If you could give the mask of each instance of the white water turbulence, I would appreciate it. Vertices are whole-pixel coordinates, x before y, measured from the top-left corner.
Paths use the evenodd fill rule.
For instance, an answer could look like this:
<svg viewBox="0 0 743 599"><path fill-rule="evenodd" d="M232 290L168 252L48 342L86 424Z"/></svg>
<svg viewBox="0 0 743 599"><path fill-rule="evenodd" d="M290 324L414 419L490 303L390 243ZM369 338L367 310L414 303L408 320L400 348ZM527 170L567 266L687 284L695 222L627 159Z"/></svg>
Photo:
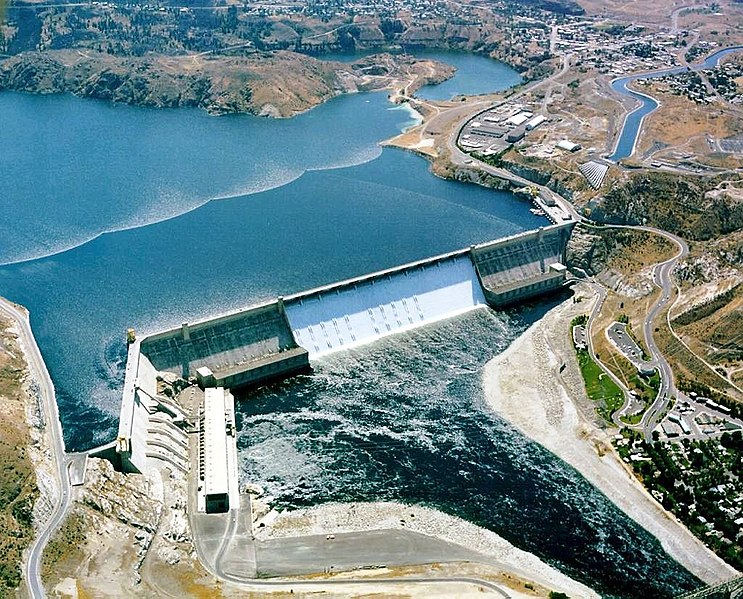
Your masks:
<svg viewBox="0 0 743 599"><path fill-rule="evenodd" d="M350 281L286 299L286 313L298 344L309 351L310 359L365 344L386 336L461 314L487 304L470 256L466 254L406 267L397 270Z"/></svg>

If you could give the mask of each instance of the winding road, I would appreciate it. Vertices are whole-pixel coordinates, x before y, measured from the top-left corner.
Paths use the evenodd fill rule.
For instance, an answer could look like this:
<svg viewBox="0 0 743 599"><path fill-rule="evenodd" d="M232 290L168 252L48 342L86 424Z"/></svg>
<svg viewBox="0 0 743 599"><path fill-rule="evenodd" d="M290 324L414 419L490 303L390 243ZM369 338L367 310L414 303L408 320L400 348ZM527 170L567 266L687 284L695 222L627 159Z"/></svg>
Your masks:
<svg viewBox="0 0 743 599"><path fill-rule="evenodd" d="M641 422L645 437L649 439L652 431L659 423L676 390L673 383L673 373L668 362L658 348L653 336L655 319L658 315L667 305L671 299L674 285L671 276L676 263L687 256L689 249L685 241L679 237L670 233L656 229L640 228L662 235L677 245L679 250L675 256L655 266L653 273L653 282L662 291L658 300L648 313L643 325L643 333L651 356L657 363L661 380L661 384L654 403L648 408Z"/></svg>
<svg viewBox="0 0 743 599"><path fill-rule="evenodd" d="M0 298L0 312L16 322L20 332L31 377L39 383L39 394L44 412L45 427L51 447L58 487L60 492L55 499L54 508L48 520L43 525L29 550L24 572L30 597L41 598L45 596L44 588L41 580L40 569L43 551L49 539L62 523L71 503L71 492L67 470L67 461L61 424L59 418L54 388L48 371L32 332L27 312L21 308L5 300Z"/></svg>
<svg viewBox="0 0 743 599"><path fill-rule="evenodd" d="M659 423L676 390L673 383L673 374L668 362L659 349L653 336L656 318L671 299L674 285L671 276L676 263L688 254L688 246L682 238L662 230L645 226L621 225L603 225L601 229L612 228L620 228L644 231L663 236L677 246L679 250L673 257L655 266L653 273L653 283L661 289L660 297L647 313L643 326L643 334L651 356L651 361L657 365L661 380L659 391L653 403L646 411L641 422L642 429L646 437L650 438L652 431ZM531 186L535 184L504 169L491 166L462 151L458 145L459 136L466 123L478 115L474 115L463 121L458 125L448 141L451 162L459 167L466 164L494 176L508 180L520 185ZM536 186L550 194L561 208L563 213L570 216L575 222L591 227L596 226L578 212L572 204L560 195L541 186ZM589 340L589 350L591 356L607 375L611 377L623 392L625 397L624 405L615 413L614 422L617 426L622 426L618 419L621 411L629 405L630 399L629 390L606 365L597 359L592 344ZM605 293L598 289L598 299L590 316L588 325L590 338L590 326L599 312L605 298ZM564 73L569 66L569 60L565 57L563 68L553 79Z"/></svg>

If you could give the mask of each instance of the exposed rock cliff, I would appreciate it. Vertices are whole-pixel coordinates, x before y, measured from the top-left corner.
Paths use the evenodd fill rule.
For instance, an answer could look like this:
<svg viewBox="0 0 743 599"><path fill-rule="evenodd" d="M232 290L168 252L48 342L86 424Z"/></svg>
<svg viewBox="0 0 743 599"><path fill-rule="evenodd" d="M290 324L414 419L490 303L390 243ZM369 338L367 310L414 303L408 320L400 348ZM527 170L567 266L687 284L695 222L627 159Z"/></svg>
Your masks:
<svg viewBox="0 0 743 599"><path fill-rule="evenodd" d="M51 595L69 595L74 597L153 596L175 595L184 596L202 596L197 592L202 582L211 588L215 583L200 566L193 545L186 512L186 480L184 475L170 472L168 468L150 471L147 475L118 473L106 460L89 459L84 486L76 490L76 499L62 527L50 542L44 553L43 578ZM200 592L208 592L208 588L201 588Z"/></svg>
<svg viewBox="0 0 743 599"><path fill-rule="evenodd" d="M666 173L649 172L630 176L629 181L616 184L602 199L590 207L593 220L624 224L648 224L678 234L692 240L707 240L731 233L743 228L743 194L740 177L731 180L718 178L710 179Z"/></svg>
<svg viewBox="0 0 743 599"><path fill-rule="evenodd" d="M42 448L34 442L34 430L29 425L32 408L36 406L33 388L16 326L9 320L0 315L0 412L2 416L2 428L0 434L0 534L0 597L11 596L21 582L21 560L22 554L31 541L34 534L34 526L45 513L37 514L34 507L40 488L44 489L35 475L35 459L41 454ZM52 497L55 490L50 488Z"/></svg>

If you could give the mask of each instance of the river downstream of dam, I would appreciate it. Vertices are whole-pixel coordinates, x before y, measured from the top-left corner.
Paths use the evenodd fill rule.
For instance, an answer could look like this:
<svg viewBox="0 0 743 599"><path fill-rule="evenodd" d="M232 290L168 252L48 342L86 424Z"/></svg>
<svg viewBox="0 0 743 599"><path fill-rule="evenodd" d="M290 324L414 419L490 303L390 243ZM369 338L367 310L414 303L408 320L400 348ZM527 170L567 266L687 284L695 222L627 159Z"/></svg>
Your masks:
<svg viewBox="0 0 743 599"><path fill-rule="evenodd" d="M390 337L369 346L316 360L313 372L238 398L238 444L243 481L259 481L280 509L301 508L324 502L395 501L426 504L488 528L610 597L668 597L692 584L693 578L662 552L658 541L620 511L575 470L527 438L489 410L484 400L481 377L483 366L559 300L555 299L503 313L481 308L458 319Z"/></svg>
<svg viewBox="0 0 743 599"><path fill-rule="evenodd" d="M81 450L114 437L126 356L125 329L151 332L272 298L438 254L547 224L514 195L432 177L423 158L395 150L380 150L378 142L413 122L407 109L390 106L384 93L343 96L291 120L273 121L244 116L214 118L196 111L148 110L65 97L37 97L0 93L0 139L5 150L0 192L5 203L0 220L0 294L29 308L34 332L54 381L68 450ZM243 476L268 487L285 508L329 501L393 499L424 502L485 526L610 595L665 596L689 587L692 579L662 548L571 468L494 416L483 403L480 375L484 363L507 345L549 306L546 302L502 312L481 308L467 316L387 339L357 350L320 359L313 374L264 389L241 406L239 439ZM468 69L487 68L487 63L468 61Z"/></svg>

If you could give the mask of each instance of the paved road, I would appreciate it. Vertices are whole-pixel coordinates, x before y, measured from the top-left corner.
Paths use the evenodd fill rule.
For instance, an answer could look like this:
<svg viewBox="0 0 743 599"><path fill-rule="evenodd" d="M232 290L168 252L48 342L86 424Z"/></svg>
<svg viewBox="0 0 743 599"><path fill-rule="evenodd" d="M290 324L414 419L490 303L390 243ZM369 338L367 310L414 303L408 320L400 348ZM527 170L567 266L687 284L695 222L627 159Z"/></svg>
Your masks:
<svg viewBox="0 0 743 599"><path fill-rule="evenodd" d="M650 362L657 366L660 374L661 384L655 400L646 412L641 423L644 434L649 439L653 430L661 420L660 416L668 405L671 397L676 392L673 382L673 374L668 362L658 348L653 336L657 316L671 301L674 285L671 275L676 263L688 254L688 246L682 238L668 232L651 227L624 225L607 225L601 228L619 228L640 230L660 235L676 244L679 250L672 258L656 265L653 271L653 283L661 289L661 294L657 302L650 308L643 324L643 333L651 358ZM596 307L589 318L590 323L598 312ZM612 377L619 385L627 394L625 386L614 377ZM582 216L578 215L578 219L585 224L589 224ZM627 403L617 411L617 415L622 412ZM607 368L597 360L602 369L606 372ZM602 296L597 307L604 301ZM615 418L615 424L619 423Z"/></svg>
<svg viewBox="0 0 743 599"><path fill-rule="evenodd" d="M625 425L621 422L620 417L625 410L631 405L633 398L623 381L597 357L594 349L593 342L592 326L599 314L607 295L607 289L602 285L588 281L597 295L597 299L589 316L587 326L587 348L590 356L606 375L612 379L622 392L624 397L624 403L612 415L612 420L617 427L621 428Z"/></svg>
<svg viewBox="0 0 743 599"><path fill-rule="evenodd" d="M651 308L643 325L643 332L648 348L653 360L657 362L661 378L661 385L656 399L647 411L642 421L642 425L645 436L649 438L653 430L661 420L661 415L670 402L671 397L675 390L672 371L668 362L658 348L653 336L656 318L661 310L667 307L672 298L674 285L671 276L673 269L678 261L684 258L688 253L688 246L684 240L675 235L653 229L653 231L659 233L676 244L678 248L677 254L670 259L655 266L653 273L653 283L661 289L661 294L657 302Z"/></svg>
<svg viewBox="0 0 743 599"><path fill-rule="evenodd" d="M0 299L0 311L17 322L27 353L29 368L34 379L38 381L40 397L44 411L45 422L51 444L52 453L55 464L55 473L60 494L57 498L52 514L41 530L31 546L24 573L30 596L40 598L46 596L40 577L40 566L42 554L48 540L61 524L71 503L71 493L67 471L67 463L63 435L58 413L54 388L51 379L32 332L26 312L6 300Z"/></svg>
<svg viewBox="0 0 743 599"><path fill-rule="evenodd" d="M681 13L696 7L696 5L691 5L683 6L678 8L672 12L671 19L672 25L670 33L675 34L679 33L678 20Z"/></svg>

